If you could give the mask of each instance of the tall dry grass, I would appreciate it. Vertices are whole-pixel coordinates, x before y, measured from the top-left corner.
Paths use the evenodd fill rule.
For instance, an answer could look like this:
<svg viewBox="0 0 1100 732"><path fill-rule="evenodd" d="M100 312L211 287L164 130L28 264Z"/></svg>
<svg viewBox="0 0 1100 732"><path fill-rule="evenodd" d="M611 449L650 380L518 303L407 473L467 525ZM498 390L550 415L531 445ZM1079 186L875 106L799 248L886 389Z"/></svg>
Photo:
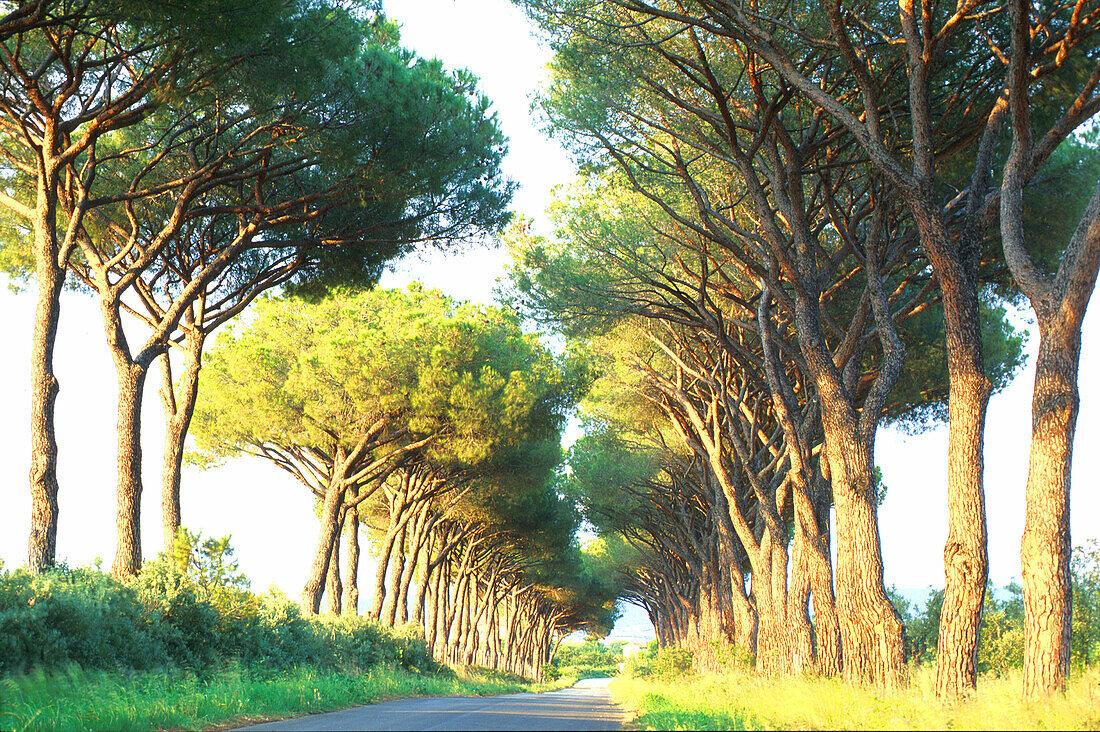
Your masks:
<svg viewBox="0 0 1100 732"><path fill-rule="evenodd" d="M663 681L629 678L615 680L610 688L620 702L639 712L635 724L638 729L833 729L888 730L962 729L967 730L1030 729L1049 730L1100 729L1100 669L1075 675L1066 694L1041 702L1028 703L1021 700L1022 683L1019 670L1000 676L983 676L974 695L950 704L941 703L934 694L934 668L924 667L912 670L909 687L891 693L850 686L835 679L805 677L776 680L765 679L748 672L698 676Z"/></svg>

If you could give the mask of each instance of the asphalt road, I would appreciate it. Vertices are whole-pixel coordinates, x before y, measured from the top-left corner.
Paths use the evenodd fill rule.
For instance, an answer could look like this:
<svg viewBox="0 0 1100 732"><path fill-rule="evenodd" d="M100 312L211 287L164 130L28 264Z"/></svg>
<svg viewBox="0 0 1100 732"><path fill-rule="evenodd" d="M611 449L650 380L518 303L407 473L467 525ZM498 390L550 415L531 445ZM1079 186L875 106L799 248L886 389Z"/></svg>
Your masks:
<svg viewBox="0 0 1100 732"><path fill-rule="evenodd" d="M527 693L484 697L449 697L406 699L257 725L242 729L253 730L579 730L618 730L627 719L627 713L616 705L606 687L611 679L587 679L568 689L538 694Z"/></svg>

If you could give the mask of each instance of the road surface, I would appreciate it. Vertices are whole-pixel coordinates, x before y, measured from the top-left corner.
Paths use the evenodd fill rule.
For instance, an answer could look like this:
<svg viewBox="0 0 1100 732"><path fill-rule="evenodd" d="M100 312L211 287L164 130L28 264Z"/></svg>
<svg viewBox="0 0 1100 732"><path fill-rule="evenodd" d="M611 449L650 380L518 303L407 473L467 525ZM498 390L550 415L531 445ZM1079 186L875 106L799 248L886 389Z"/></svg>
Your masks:
<svg viewBox="0 0 1100 732"><path fill-rule="evenodd" d="M582 730L619 730L628 717L627 713L614 703L607 686L611 679L587 679L570 688L539 694L526 693L485 697L448 697L405 699L287 720L266 723L245 728L249 730Z"/></svg>

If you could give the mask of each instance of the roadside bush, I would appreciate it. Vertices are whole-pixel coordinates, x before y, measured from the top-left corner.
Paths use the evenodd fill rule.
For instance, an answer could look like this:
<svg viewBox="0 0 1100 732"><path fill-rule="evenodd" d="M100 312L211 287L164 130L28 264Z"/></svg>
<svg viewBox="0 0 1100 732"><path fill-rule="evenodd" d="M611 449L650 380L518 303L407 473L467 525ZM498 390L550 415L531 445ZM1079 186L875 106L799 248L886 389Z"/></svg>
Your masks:
<svg viewBox="0 0 1100 732"><path fill-rule="evenodd" d="M648 651L636 654L626 661L625 672L627 676L638 678L651 678L667 681L682 677L692 672L692 653L682 648L665 648L655 649L652 644Z"/></svg>
<svg viewBox="0 0 1100 732"><path fill-rule="evenodd" d="M235 573L236 565L223 556L232 552L227 539L202 542L200 536L187 533L184 538L191 549L146 563L141 574L126 586L99 570L58 568L37 576L23 569L0 573L0 674L6 675L36 669L63 669L75 664L86 669L139 670L154 668L182 668L202 675L236 661L254 671L310 666L356 673L382 664L414 671L437 670L419 626L411 625L391 629L359 616L303 618L296 604L276 590L259 597L248 590L246 578Z"/></svg>
<svg viewBox="0 0 1100 732"><path fill-rule="evenodd" d="M93 569L70 570L63 567L41 575L33 575L23 569L0 574L0 673L23 671L38 666L62 667L74 663L87 667L143 669L162 665L170 660L167 642L171 636L160 617L149 613L134 590L118 583L109 576Z"/></svg>

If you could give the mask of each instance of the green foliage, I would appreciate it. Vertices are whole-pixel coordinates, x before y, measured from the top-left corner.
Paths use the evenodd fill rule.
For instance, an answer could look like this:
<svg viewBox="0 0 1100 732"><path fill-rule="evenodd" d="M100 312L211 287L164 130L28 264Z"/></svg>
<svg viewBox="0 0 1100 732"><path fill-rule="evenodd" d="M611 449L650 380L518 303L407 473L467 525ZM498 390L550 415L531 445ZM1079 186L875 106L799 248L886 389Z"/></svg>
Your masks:
<svg viewBox="0 0 1100 732"><path fill-rule="evenodd" d="M651 642L648 649L633 656L626 661L625 673L628 677L639 678L647 678L664 681L671 681L689 675L693 673L692 653L686 649L670 647L658 648L655 642Z"/></svg>
<svg viewBox="0 0 1100 732"><path fill-rule="evenodd" d="M623 642L605 643L594 637L589 637L581 644L564 642L559 647L553 663L556 672L563 676L577 679L610 677L618 675L619 665L623 661L622 650Z"/></svg>
<svg viewBox="0 0 1100 732"><path fill-rule="evenodd" d="M250 330L230 334L208 357L207 375L192 427L200 448L215 456L271 444L285 450L331 449L334 437L349 452L376 421L385 420L387 434L409 433L411 439L432 438L422 452L438 467L469 467L507 458L507 450L554 436L563 420L569 387L554 360L533 335L523 334L517 317L502 310L459 304L437 292L413 288L348 294L313 304L291 299L261 301Z"/></svg>
<svg viewBox="0 0 1100 732"><path fill-rule="evenodd" d="M1073 605L1071 645L1071 659L1073 664L1087 668L1095 665L1100 655L1100 540L1093 539L1086 545L1076 547L1073 552L1071 571L1073 586Z"/></svg>
<svg viewBox="0 0 1100 732"><path fill-rule="evenodd" d="M904 624L904 640L906 656L910 663L918 665L929 661L935 658L938 639L938 631L944 591L931 588L923 609L919 610L897 593L896 589L892 587L887 590L888 595Z"/></svg>
<svg viewBox="0 0 1100 732"><path fill-rule="evenodd" d="M1023 589L1015 581L997 591L990 584L986 590L978 646L978 671L1002 677L1023 666L1024 620ZM1078 668L1088 668L1095 665L1100 647L1100 542L1093 540L1088 545L1075 547L1071 567L1071 578L1073 597L1073 622L1071 636L1071 663ZM908 659L914 665L929 664L936 658L940 615L944 594L943 589L931 590L923 608L917 609L891 588L888 593L905 626L905 646Z"/></svg>
<svg viewBox="0 0 1100 732"><path fill-rule="evenodd" d="M11 674L37 668L62 669L73 663L85 669L120 669L186 668L205 676L233 659L250 668L287 669L303 664L354 672L387 665L428 672L436 668L418 625L391 629L359 616L302 618L297 605L277 591L259 597L242 588L201 588L177 563L163 556L146 564L141 574L128 586L95 569L57 569L35 576L22 569L0 574L0 673ZM236 574L237 585L244 581Z"/></svg>

